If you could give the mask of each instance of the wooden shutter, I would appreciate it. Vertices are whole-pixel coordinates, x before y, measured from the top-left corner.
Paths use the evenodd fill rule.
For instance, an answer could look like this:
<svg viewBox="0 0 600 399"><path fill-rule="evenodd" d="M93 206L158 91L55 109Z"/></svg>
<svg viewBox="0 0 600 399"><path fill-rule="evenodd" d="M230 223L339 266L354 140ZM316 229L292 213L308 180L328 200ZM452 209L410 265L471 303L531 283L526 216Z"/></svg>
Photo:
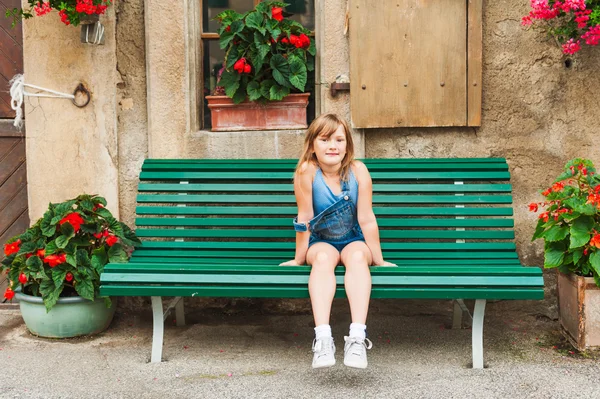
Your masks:
<svg viewBox="0 0 600 399"><path fill-rule="evenodd" d="M13 20L4 16L7 8L12 9L17 7L21 7L21 0L2 0L0 4L0 85L3 89L0 89L0 118L14 118L15 114L10 105L11 99L9 92L9 81L14 75L23 73L23 49L22 24L18 23L13 29L11 26Z"/></svg>
<svg viewBox="0 0 600 399"><path fill-rule="evenodd" d="M476 126L480 125L481 95L481 26L482 0L383 0L379 1L351 0L350 29L351 110L353 126L361 128L424 126Z"/></svg>

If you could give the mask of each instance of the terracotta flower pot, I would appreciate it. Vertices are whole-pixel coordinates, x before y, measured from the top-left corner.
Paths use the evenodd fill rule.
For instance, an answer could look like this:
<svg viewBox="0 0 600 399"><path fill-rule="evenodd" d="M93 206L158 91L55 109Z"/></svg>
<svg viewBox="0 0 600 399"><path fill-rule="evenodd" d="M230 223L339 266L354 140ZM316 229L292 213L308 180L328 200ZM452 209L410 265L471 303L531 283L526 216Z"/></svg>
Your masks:
<svg viewBox="0 0 600 399"><path fill-rule="evenodd" d="M273 101L264 103L245 101L239 104L234 104L232 99L226 96L206 96L211 113L212 131L233 131L256 130L301 129L307 128L307 121L306 110L310 93L301 93L299 94L291 94L285 97L280 101Z"/></svg>
<svg viewBox="0 0 600 399"><path fill-rule="evenodd" d="M583 277L572 274L566 275L558 272L558 286L559 320L562 332L577 349L581 351L600 348L600 289L595 283L593 277Z"/></svg>

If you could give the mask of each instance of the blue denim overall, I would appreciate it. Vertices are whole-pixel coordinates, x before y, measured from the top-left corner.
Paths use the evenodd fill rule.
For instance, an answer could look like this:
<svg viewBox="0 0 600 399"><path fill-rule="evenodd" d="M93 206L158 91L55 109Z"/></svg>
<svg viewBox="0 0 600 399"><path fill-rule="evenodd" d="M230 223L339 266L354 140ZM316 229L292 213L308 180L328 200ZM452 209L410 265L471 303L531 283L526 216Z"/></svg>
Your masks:
<svg viewBox="0 0 600 399"><path fill-rule="evenodd" d="M316 214L308 223L297 223L297 217L294 221L295 230L302 232L310 231L309 247L318 242L325 242L330 244L340 251L348 244L355 241L364 241L363 234L358 223L356 202L358 198L358 184L351 170L350 172L349 181L342 181L342 193L336 196L324 181L321 169L318 167L313 183L313 208Z"/></svg>

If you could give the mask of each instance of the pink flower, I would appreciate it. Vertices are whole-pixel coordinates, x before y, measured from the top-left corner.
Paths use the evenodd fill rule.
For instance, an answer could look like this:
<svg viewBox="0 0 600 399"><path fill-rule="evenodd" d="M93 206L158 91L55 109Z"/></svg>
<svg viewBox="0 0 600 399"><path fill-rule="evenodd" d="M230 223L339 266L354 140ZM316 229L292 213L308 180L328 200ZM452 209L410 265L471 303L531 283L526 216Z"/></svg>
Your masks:
<svg viewBox="0 0 600 399"><path fill-rule="evenodd" d="M38 2L36 6L35 5L34 10L37 16L42 16L50 12L52 9L49 2Z"/></svg>
<svg viewBox="0 0 600 399"><path fill-rule="evenodd" d="M563 53L571 55L576 53L576 52L580 51L581 47L580 46L580 39L575 42L573 38L572 38L562 45L562 47Z"/></svg>
<svg viewBox="0 0 600 399"><path fill-rule="evenodd" d="M578 25L578 29L582 29L586 27L587 25L587 21L590 19L589 14L591 14L592 10L583 10L585 11L580 11L575 13L576 16L575 21Z"/></svg>
<svg viewBox="0 0 600 399"><path fill-rule="evenodd" d="M588 30L588 31L581 36L581 38L585 40L586 44L594 46L597 45L600 41L600 25L596 25Z"/></svg>

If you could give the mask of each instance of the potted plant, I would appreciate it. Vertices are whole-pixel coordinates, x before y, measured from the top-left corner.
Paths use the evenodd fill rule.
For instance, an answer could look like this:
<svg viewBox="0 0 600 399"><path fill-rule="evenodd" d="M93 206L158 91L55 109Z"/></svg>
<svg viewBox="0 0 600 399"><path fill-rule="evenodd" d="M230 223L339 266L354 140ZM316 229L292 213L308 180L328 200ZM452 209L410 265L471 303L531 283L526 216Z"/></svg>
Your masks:
<svg viewBox="0 0 600 399"><path fill-rule="evenodd" d="M538 216L537 226L532 239L544 239L544 268L557 268L559 272L558 281L559 321L564 333L577 349L583 350L600 346L600 182L593 164L590 160L578 158L567 163L562 174L558 177L551 187L541 193L546 201L529 204L530 211L537 212L543 210Z"/></svg>
<svg viewBox="0 0 600 399"><path fill-rule="evenodd" d="M58 14L62 22L66 25L76 26L80 24L92 23L98 20L98 16L105 13L107 7L111 4L111 0L51 0L47 1L31 0L27 0L29 8L25 9L19 8L7 9L6 16L13 18L13 26L21 19L27 19L33 17L34 15L41 16L48 14L54 9L59 11Z"/></svg>
<svg viewBox="0 0 600 399"><path fill-rule="evenodd" d="M114 314L115 304L108 298L99 298L100 275L108 262L126 262L140 241L128 226L114 218L109 210L105 208L106 199L95 195L81 195L76 198L57 204L51 204L42 217L22 234L14 237L4 245L5 258L1 263L3 272L8 274L9 286L3 294L6 299L11 300L16 296L19 301L21 312L28 329L35 335L50 337L67 337L97 333L107 328Z"/></svg>
<svg viewBox="0 0 600 399"><path fill-rule="evenodd" d="M299 23L284 17L283 8L288 4L279 2L261 2L252 10L242 15L232 10L223 11L215 19L220 22L220 47L225 50L225 59L217 81L217 87L213 96L206 96L212 119L212 130L218 131L237 130L290 129L307 127L306 115L309 93L305 93L308 72L314 70L314 58L316 51L314 40L309 37L310 32Z"/></svg>
<svg viewBox="0 0 600 399"><path fill-rule="evenodd" d="M549 34L556 39L557 43L562 47L563 53L571 55L581 50L582 41L589 46L596 46L600 41L600 0L531 0L531 10L527 16L523 17L522 22L523 26L530 26L535 20L542 21L546 27Z"/></svg>

